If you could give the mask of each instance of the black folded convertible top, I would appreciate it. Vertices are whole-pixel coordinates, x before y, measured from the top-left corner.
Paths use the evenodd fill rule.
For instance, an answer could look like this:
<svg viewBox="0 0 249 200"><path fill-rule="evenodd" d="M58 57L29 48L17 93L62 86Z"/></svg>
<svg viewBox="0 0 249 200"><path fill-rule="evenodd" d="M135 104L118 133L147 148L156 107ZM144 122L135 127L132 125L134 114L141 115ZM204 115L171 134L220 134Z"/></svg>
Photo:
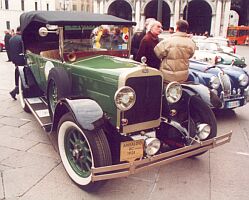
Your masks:
<svg viewBox="0 0 249 200"><path fill-rule="evenodd" d="M20 17L20 23L21 31L24 32L28 27L28 29L33 28L29 26L32 26L37 23L47 25L45 24L58 25L100 25L104 24L109 25L111 24L116 25L122 25L129 26L136 25L136 23L134 22L119 18L114 16L102 14L90 13L79 12L59 11L30 11L32 12L27 12L22 14Z"/></svg>

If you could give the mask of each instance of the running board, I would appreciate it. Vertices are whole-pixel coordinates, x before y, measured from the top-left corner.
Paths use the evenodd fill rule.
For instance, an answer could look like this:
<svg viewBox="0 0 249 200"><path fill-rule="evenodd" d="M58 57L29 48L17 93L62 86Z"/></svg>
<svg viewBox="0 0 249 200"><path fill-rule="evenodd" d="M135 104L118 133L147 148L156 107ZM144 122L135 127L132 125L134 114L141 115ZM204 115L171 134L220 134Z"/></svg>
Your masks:
<svg viewBox="0 0 249 200"><path fill-rule="evenodd" d="M45 97L35 97L33 98L25 98L24 100L26 104L29 108L32 113L36 118L39 123L43 128L46 132L50 132L52 127L52 123L48 108L48 106L44 98Z"/></svg>

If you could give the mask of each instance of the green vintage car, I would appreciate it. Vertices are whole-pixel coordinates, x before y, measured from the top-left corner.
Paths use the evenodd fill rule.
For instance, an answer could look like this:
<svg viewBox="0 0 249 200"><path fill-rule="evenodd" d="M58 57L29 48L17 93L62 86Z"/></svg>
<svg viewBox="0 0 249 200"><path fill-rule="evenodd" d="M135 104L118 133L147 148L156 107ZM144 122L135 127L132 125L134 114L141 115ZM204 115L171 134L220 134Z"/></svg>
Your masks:
<svg viewBox="0 0 249 200"><path fill-rule="evenodd" d="M141 63L129 59L130 53L130 41L133 22L107 15L71 12L47 11L22 13L20 20L27 65L19 67L20 77L19 82L20 100L22 108L27 112L32 112L45 131L58 134L58 146L62 162L69 176L78 186L87 191L93 191L99 188L106 180L130 175L157 166L188 157L200 155L210 149L230 141L231 133L221 136L217 136L217 126L215 117L209 106L219 106L221 101L207 87L195 84L181 84L174 82L164 86L162 73L146 65L146 58L143 58Z"/></svg>

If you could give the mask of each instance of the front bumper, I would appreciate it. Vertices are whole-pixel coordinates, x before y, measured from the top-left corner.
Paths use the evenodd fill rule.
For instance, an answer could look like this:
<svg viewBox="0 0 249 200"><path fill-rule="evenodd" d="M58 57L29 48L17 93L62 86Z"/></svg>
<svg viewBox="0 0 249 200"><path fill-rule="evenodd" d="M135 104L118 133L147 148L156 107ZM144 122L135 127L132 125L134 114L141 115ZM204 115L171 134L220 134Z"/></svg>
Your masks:
<svg viewBox="0 0 249 200"><path fill-rule="evenodd" d="M240 107L246 104L247 102L246 98L243 96L235 98L226 98L222 100L222 106L223 104L222 108L225 109L230 109L238 107Z"/></svg>
<svg viewBox="0 0 249 200"><path fill-rule="evenodd" d="M116 165L106 166L102 167L92 168L92 181L108 180L109 179L124 177L147 170L152 167L154 167L166 164L192 156L204 152L208 150L224 144L230 142L232 134L232 131L228 133L199 143L196 143L190 146L186 146L178 149L163 153L147 158L135 161L129 163L125 163Z"/></svg>

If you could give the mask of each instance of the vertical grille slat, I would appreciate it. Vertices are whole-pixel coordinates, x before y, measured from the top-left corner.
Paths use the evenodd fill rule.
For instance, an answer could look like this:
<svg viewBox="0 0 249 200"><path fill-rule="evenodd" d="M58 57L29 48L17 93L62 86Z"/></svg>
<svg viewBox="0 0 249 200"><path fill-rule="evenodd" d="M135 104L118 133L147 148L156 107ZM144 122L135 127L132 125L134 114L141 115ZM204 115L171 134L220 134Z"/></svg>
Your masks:
<svg viewBox="0 0 249 200"><path fill-rule="evenodd" d="M230 79L228 75L221 72L218 74L219 80L220 78L221 85L225 95L226 95L226 96L231 94L231 83Z"/></svg>
<svg viewBox="0 0 249 200"><path fill-rule="evenodd" d="M161 113L162 90L162 77L160 76L150 76L146 77L136 77L128 78L126 81L126 86L133 88L136 94L136 102L134 106L129 110L124 113L124 118L128 119L128 123L129 125L139 123L155 120L159 118Z"/></svg>

